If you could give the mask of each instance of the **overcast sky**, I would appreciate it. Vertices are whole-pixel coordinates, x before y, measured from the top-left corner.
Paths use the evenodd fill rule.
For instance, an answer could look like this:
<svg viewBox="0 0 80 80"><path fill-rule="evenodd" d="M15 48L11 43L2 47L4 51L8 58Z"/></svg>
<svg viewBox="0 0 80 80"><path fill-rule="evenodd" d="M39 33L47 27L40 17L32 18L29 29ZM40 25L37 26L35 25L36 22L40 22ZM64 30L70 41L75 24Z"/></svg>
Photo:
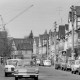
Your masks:
<svg viewBox="0 0 80 80"><path fill-rule="evenodd" d="M80 0L0 0L0 15L2 15L4 22L5 23L7 23L8 21L9 23L5 26L8 32L9 32L9 36L16 38L23 38L25 36L29 35L29 34L32 29L34 36L38 36L39 34L43 34L46 29L47 29L48 32L50 29L54 29L51 27L54 27L54 22L56 21L58 25L64 24L68 23L68 13L70 10L71 5L76 5L74 6L78 5L79 7L80 3ZM17 17L11 22L9 22L12 18L13 19L18 14L26 9L27 8L29 9L24 12L24 13ZM30 8L27 7L29 7L33 4L34 6ZM0 25L1 23L1 18L0 20Z"/></svg>

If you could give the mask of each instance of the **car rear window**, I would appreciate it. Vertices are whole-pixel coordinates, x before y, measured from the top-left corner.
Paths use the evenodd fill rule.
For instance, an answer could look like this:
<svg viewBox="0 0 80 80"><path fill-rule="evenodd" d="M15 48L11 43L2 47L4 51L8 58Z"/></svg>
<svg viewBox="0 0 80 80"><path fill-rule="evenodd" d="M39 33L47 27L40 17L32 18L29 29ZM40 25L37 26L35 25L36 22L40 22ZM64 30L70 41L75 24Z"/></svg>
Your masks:
<svg viewBox="0 0 80 80"><path fill-rule="evenodd" d="M23 67L32 66L36 66L36 62L29 60L21 60L23 61L19 61L17 64L18 67Z"/></svg>
<svg viewBox="0 0 80 80"><path fill-rule="evenodd" d="M45 62L52 62L49 60L45 60Z"/></svg>

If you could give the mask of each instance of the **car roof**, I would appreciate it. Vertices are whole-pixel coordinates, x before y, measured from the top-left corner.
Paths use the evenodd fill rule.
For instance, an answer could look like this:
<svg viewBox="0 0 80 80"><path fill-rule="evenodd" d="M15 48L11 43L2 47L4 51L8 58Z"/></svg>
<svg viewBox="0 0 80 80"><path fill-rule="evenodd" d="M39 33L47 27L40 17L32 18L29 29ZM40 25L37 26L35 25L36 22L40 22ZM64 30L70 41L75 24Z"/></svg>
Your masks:
<svg viewBox="0 0 80 80"><path fill-rule="evenodd" d="M43 60L46 61L51 61L49 60Z"/></svg>
<svg viewBox="0 0 80 80"><path fill-rule="evenodd" d="M13 60L11 61L18 60L18 61L22 59L9 59L6 61Z"/></svg>

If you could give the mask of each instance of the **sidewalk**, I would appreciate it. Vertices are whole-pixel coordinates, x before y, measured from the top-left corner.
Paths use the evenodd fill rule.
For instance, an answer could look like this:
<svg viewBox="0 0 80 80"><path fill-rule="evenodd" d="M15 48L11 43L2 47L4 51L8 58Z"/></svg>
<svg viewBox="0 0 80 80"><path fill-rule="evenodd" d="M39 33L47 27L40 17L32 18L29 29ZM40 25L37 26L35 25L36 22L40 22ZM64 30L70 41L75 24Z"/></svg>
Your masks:
<svg viewBox="0 0 80 80"><path fill-rule="evenodd" d="M3 70L4 68L4 64L1 64L0 62L0 66Z"/></svg>

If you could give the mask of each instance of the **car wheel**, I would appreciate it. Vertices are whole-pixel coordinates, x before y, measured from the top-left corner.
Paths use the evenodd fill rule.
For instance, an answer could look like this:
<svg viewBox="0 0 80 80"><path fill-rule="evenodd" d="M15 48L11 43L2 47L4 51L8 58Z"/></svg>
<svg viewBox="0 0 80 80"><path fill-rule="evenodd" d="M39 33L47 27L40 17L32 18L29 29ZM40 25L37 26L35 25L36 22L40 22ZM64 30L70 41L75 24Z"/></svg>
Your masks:
<svg viewBox="0 0 80 80"><path fill-rule="evenodd" d="M58 69L56 66L55 69Z"/></svg>
<svg viewBox="0 0 80 80"><path fill-rule="evenodd" d="M76 71L74 71L74 74L76 74Z"/></svg>
<svg viewBox="0 0 80 80"><path fill-rule="evenodd" d="M7 75L9 74L5 73L5 77L9 76Z"/></svg>
<svg viewBox="0 0 80 80"><path fill-rule="evenodd" d="M73 74L73 71L70 72Z"/></svg>
<svg viewBox="0 0 80 80"><path fill-rule="evenodd" d="M65 68L62 69L65 71Z"/></svg>
<svg viewBox="0 0 80 80"><path fill-rule="evenodd" d="M38 76L34 78L34 80L38 80Z"/></svg>
<svg viewBox="0 0 80 80"><path fill-rule="evenodd" d="M79 76L80 74L80 72L78 71Z"/></svg>
<svg viewBox="0 0 80 80"><path fill-rule="evenodd" d="M15 80L18 80L18 77L15 77Z"/></svg>
<svg viewBox="0 0 80 80"><path fill-rule="evenodd" d="M61 67L61 70L63 70L63 67Z"/></svg>
<svg viewBox="0 0 80 80"><path fill-rule="evenodd" d="M67 71L67 68L64 70Z"/></svg>
<svg viewBox="0 0 80 80"><path fill-rule="evenodd" d="M55 68L58 70L58 67Z"/></svg>

